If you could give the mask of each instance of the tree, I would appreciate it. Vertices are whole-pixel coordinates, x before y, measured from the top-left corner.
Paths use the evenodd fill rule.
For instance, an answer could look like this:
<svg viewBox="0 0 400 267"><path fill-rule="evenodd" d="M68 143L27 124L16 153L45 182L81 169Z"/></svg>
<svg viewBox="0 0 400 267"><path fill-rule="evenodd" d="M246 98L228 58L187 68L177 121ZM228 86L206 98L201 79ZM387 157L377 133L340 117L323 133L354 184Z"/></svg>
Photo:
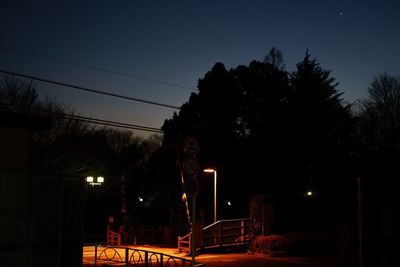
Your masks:
<svg viewBox="0 0 400 267"><path fill-rule="evenodd" d="M27 83L27 82L6 76L2 80L0 86L0 107L4 109L5 108L13 109L26 110L36 107L40 104L37 91L32 82Z"/></svg>
<svg viewBox="0 0 400 267"><path fill-rule="evenodd" d="M273 47L265 58L264 63L272 65L274 69L281 70L281 71L285 69L285 65L283 60L283 56L282 52L275 47Z"/></svg>
<svg viewBox="0 0 400 267"><path fill-rule="evenodd" d="M227 70L222 63L217 63L198 83L199 92L192 94L188 102L181 106L180 114L174 114L173 118L165 121L164 126L164 146L178 145L186 135L196 135L201 141L200 159L204 166L214 166L218 168L220 180L225 183L225 189L220 198L231 196L240 195L246 198L251 190L262 191L269 174L278 172L279 167L275 166L277 161L275 152L279 150L279 136L283 127L284 107L287 102L288 86L287 72L281 69L277 59L274 64L267 62L253 61L247 66L240 66ZM271 51L271 59L281 55L276 49ZM256 182L260 186L253 186Z"/></svg>
<svg viewBox="0 0 400 267"><path fill-rule="evenodd" d="M311 213L319 216L318 220L325 218L319 225L327 226L335 221L328 218L334 218L339 209L347 208L351 193L351 185L353 180L354 156L355 137L354 133L355 121L350 112L351 106L344 103L340 93L336 88L338 84L328 70L323 69L314 57L313 60L307 50L303 60L297 64L297 69L290 75L290 92L288 104L290 122L289 127L290 135L287 140L290 147L289 153L286 184L290 184L294 190L290 189L286 191L306 193L309 189L313 192L316 200L315 211ZM338 195L343 196L338 199Z"/></svg>
<svg viewBox="0 0 400 267"><path fill-rule="evenodd" d="M283 68L282 55L275 47L263 62L253 61L247 66L239 66L226 71L222 63L217 63L198 83L199 92L192 94L188 102L183 105L179 114L174 114L173 118L165 121L163 128L165 133L164 145L178 145L182 137L189 134L196 135L200 140L201 146L200 159L205 165L212 164L219 169L220 183L225 185L220 197L238 196L247 204L248 197L253 194L296 193L304 192L305 188L310 185L313 176L325 185L337 179L339 170L349 153L345 146L351 142L353 122L350 112L350 107L344 104L336 88L337 84L329 71L322 69L316 59L312 59L308 52L303 61L297 65L297 70L289 75Z"/></svg>
<svg viewBox="0 0 400 267"><path fill-rule="evenodd" d="M376 76L368 89L368 98L362 104L361 112L360 116L361 118L362 136L365 138L364 141L372 150L381 147L393 148L398 147L400 140L400 77L392 76L384 73Z"/></svg>
<svg viewBox="0 0 400 267"><path fill-rule="evenodd" d="M328 146L337 143L347 135L344 131L348 131L347 124L350 119L350 107L343 104L342 94L336 88L338 84L333 77L330 77L330 71L322 69L316 59L311 59L311 55L307 51L303 61L297 64L297 70L291 74L290 83L291 92L289 102L293 125L292 126L294 142L301 146L298 148L299 156L307 162L302 163L308 165L313 164L319 156L321 151Z"/></svg>

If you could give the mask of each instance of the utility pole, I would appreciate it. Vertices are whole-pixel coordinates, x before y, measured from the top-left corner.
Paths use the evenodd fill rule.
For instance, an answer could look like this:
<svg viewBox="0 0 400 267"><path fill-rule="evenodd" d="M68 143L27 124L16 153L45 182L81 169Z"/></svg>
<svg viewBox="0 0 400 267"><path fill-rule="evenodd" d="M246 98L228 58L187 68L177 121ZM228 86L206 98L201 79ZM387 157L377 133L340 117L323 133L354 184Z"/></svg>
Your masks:
<svg viewBox="0 0 400 267"><path fill-rule="evenodd" d="M359 267L363 267L363 246L362 241L363 243L362 224L362 188L361 177L359 177L357 178L358 198L358 234L359 248L358 253L359 251Z"/></svg>

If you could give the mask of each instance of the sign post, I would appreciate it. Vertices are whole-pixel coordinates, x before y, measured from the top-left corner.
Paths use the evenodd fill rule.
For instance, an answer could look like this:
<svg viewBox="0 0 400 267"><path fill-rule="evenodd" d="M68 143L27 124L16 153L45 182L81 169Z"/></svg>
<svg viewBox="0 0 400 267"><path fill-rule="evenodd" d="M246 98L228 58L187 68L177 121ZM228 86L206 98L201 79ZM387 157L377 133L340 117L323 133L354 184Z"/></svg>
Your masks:
<svg viewBox="0 0 400 267"><path fill-rule="evenodd" d="M198 192L198 186L197 175L200 169L200 165L197 159L197 156L200 148L199 143L196 137L192 136L188 136L183 143L183 149L185 153L188 157L183 161L182 165L183 171L185 175L184 190L186 194L192 198L192 220L191 245L191 254L192 262L191 266L193 267L195 264L196 238L196 196Z"/></svg>
<svg viewBox="0 0 400 267"><path fill-rule="evenodd" d="M192 229L191 242L192 240L191 249L192 267L195 265L195 249L196 243L195 239L196 233L195 234L196 228L195 229L196 223L196 195L193 195L192 200Z"/></svg>

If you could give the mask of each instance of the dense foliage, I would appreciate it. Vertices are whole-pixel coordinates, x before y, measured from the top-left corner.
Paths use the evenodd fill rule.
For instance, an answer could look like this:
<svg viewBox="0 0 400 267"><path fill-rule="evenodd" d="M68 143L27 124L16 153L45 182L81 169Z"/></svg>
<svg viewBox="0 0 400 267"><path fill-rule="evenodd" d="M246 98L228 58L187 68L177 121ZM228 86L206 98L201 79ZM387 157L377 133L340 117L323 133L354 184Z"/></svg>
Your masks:
<svg viewBox="0 0 400 267"><path fill-rule="evenodd" d="M201 157L204 166L213 165L220 171L220 181L224 189L220 192L221 199L235 199L237 203L247 203L250 195L256 194L303 194L307 190L321 191L329 183L338 182L341 168L350 155L352 146L347 146L352 140L354 123L349 106L345 105L340 94L336 89L337 84L329 71L325 70L307 53L294 72L290 73L284 70L281 55L274 48L264 62L254 61L247 66L241 66L226 70L223 64L217 63L198 83L199 92L192 94L188 102L183 105L181 111L171 119L165 121L163 128L165 132L164 145L178 145L186 135L195 135L201 140Z"/></svg>

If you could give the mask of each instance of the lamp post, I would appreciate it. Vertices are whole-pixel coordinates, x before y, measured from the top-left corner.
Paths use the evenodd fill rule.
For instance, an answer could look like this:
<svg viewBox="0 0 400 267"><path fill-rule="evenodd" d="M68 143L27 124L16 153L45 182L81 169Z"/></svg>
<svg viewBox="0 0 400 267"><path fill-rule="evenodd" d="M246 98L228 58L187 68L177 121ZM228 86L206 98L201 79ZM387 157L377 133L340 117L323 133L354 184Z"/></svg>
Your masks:
<svg viewBox="0 0 400 267"><path fill-rule="evenodd" d="M214 173L214 224L217 220L217 173L216 169L206 168L208 169L204 169L203 172L208 173Z"/></svg>
<svg viewBox="0 0 400 267"><path fill-rule="evenodd" d="M87 178L86 176L86 181L89 185L94 186L98 185L98 186L102 185L103 182L104 184L104 177L100 176L96 178L96 182L93 180L95 180L93 176L88 176Z"/></svg>

